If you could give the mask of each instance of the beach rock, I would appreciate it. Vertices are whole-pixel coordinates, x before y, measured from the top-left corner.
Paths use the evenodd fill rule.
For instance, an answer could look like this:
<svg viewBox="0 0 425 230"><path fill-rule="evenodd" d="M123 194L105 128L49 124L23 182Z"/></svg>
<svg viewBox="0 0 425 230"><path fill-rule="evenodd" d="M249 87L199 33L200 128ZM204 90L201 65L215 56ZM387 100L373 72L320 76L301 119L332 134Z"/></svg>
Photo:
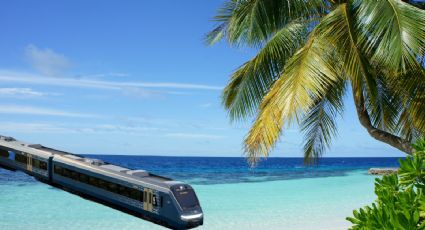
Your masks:
<svg viewBox="0 0 425 230"><path fill-rule="evenodd" d="M368 174L371 175L385 175L389 174L396 173L398 172L398 168L371 168L368 170Z"/></svg>

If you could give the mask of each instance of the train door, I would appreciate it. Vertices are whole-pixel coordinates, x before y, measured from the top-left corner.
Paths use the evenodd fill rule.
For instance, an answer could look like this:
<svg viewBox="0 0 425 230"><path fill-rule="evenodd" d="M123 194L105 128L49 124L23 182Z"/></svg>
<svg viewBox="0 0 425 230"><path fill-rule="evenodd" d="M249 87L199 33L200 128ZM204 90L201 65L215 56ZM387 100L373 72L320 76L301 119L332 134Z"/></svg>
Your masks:
<svg viewBox="0 0 425 230"><path fill-rule="evenodd" d="M27 170L31 172L32 172L33 168L33 162L31 154L27 154Z"/></svg>
<svg viewBox="0 0 425 230"><path fill-rule="evenodd" d="M153 192L152 190L148 188L144 188L143 195L143 203L144 207L143 207L145 211L147 211L152 212L153 206Z"/></svg>

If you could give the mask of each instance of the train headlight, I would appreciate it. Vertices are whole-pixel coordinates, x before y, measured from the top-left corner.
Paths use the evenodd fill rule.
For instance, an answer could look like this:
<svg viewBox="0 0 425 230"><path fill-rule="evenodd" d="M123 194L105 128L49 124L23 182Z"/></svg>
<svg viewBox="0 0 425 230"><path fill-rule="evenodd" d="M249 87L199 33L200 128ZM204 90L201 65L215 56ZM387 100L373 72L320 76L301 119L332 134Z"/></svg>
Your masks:
<svg viewBox="0 0 425 230"><path fill-rule="evenodd" d="M198 219L202 217L204 215L201 213L197 214L189 215L181 215L181 220L186 221L188 221Z"/></svg>

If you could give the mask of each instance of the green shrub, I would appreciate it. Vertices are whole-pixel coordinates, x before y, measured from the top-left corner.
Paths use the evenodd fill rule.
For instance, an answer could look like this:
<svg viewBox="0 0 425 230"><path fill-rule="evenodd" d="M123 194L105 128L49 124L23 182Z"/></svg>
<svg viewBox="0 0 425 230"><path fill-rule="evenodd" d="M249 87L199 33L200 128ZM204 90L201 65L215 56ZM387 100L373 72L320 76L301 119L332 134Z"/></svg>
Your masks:
<svg viewBox="0 0 425 230"><path fill-rule="evenodd" d="M354 217L347 217L347 220L354 224L351 229L356 230L394 229L401 230L425 229L425 140L421 139L413 146L416 151L413 155L399 161L400 163L400 168L397 174L386 175L381 178L377 178L375 184L375 193L377 196L377 200L369 206L353 211Z"/></svg>

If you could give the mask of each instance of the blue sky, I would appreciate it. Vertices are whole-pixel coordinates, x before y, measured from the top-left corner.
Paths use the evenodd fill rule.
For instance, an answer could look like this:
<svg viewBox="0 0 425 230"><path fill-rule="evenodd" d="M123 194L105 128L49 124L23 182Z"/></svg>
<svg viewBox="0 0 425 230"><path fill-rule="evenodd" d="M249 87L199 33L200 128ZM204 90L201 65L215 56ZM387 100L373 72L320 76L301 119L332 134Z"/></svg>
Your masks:
<svg viewBox="0 0 425 230"><path fill-rule="evenodd" d="M0 13L0 133L33 143L37 143L77 153L106 154L172 155L199 156L242 156L242 139L249 128L250 122L231 124L220 102L220 94L231 73L254 54L252 50L231 48L225 42L208 48L203 42L203 35L215 26L211 19L223 1L173 0L136 1L27 1L16 0L1 4ZM339 121L340 132L327 156L404 156L400 152L369 137L357 120L351 98L347 95L345 115ZM302 156L302 134L294 127L287 130L272 156Z"/></svg>

